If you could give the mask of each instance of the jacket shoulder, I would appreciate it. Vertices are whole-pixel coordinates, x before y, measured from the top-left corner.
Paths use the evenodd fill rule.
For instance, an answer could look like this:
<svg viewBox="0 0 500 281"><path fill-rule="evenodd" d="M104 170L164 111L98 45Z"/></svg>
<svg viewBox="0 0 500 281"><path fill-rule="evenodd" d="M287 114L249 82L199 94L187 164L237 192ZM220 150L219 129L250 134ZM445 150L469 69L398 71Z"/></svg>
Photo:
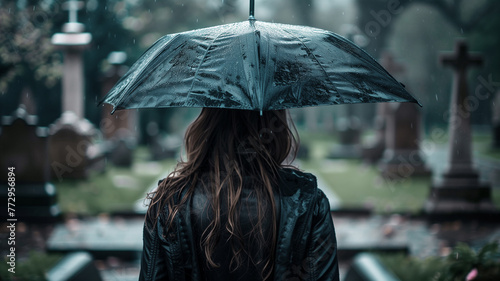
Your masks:
<svg viewBox="0 0 500 281"><path fill-rule="evenodd" d="M304 193L313 194L317 192L317 179L313 174L301 171L297 169L289 168L282 168L280 174L280 191L285 195L289 195L294 194L298 191Z"/></svg>

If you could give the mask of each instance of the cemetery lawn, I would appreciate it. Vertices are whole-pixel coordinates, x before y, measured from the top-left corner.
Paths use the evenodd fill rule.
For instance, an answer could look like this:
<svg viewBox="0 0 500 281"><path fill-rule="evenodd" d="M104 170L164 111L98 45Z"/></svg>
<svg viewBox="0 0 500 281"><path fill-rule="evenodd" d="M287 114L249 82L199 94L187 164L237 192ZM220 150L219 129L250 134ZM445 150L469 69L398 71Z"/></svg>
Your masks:
<svg viewBox="0 0 500 281"><path fill-rule="evenodd" d="M379 213L391 213L395 212L418 213L422 208L428 195L430 185L431 181L430 177L426 177L404 178L394 182L381 178L375 167L369 166L365 166L358 160L311 160L301 162L301 168L322 178L328 186L339 198L343 208L370 208Z"/></svg>
<svg viewBox="0 0 500 281"><path fill-rule="evenodd" d="M53 181L57 189L59 206L64 214L95 215L102 213L125 212L131 212L135 203L138 199L143 198L145 194L159 178L164 177L173 169L176 163L176 159L169 159L158 162L150 162L148 159L149 153L146 147L139 147L134 153L134 165L130 168L115 167L108 162L105 173L91 175L88 180L82 180L76 181L64 180L60 182Z"/></svg>
<svg viewBox="0 0 500 281"><path fill-rule="evenodd" d="M349 208L361 208L366 207L371 208L378 213L385 213L402 212L415 214L421 212L429 193L432 180L430 176L402 178L398 180L386 180L381 177L376 166L364 165L361 160L330 160L325 157L336 142L335 137L324 133L313 134L309 133L301 133L301 142L310 148L310 159L299 161L299 167L322 178L326 184L339 198L342 207ZM482 157L493 158L500 161L500 151L491 152L490 138L482 136L474 136L475 153L480 153ZM492 199L495 206L500 207L500 189L492 188Z"/></svg>

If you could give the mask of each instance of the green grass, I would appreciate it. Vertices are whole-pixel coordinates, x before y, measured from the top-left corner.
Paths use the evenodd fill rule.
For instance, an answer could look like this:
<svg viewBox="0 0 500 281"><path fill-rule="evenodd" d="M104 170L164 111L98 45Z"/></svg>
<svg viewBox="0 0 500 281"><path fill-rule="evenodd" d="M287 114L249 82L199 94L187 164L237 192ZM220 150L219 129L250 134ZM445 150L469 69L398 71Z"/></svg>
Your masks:
<svg viewBox="0 0 500 281"><path fill-rule="evenodd" d="M105 173L92 175L88 180L65 180L54 183L57 189L59 206L64 214L72 213L88 215L118 211L128 211L132 210L134 204L139 198L143 197L145 192L153 185L157 178L172 170L177 160L173 159L169 159L155 163L147 161L147 151L143 148L139 148L135 153L135 160L132 168L119 168L108 164L107 168ZM123 183L115 185L113 179L119 179Z"/></svg>
<svg viewBox="0 0 500 281"><path fill-rule="evenodd" d="M431 180L429 177L403 178L395 182L391 182L380 177L378 171L373 167L361 165L360 161L356 160L312 160L303 162L301 168L310 171L324 179L327 184L340 199L342 206L357 207L369 207L374 209L377 213L396 212L416 212L420 211L428 195Z"/></svg>
<svg viewBox="0 0 500 281"><path fill-rule="evenodd" d="M324 133L314 134L301 132L301 141L309 147L311 152L310 159L301 162L301 168L322 177L328 186L340 199L342 206L349 207L372 207L377 213L400 212L416 213L422 209L429 194L432 179L428 177L404 177L396 181L384 180L375 166L367 166L362 164L360 160L325 160L328 153L336 143L335 138ZM500 159L500 151L492 151L489 136L475 135L473 139L475 151L485 157ZM492 199L495 205L500 207L500 189L492 189Z"/></svg>

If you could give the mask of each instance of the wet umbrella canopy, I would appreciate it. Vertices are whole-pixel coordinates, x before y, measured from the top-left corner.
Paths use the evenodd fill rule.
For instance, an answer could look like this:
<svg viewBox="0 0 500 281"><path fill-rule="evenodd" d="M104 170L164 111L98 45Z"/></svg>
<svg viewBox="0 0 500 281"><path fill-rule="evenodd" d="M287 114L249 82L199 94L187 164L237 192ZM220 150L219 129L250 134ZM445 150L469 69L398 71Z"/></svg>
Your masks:
<svg viewBox="0 0 500 281"><path fill-rule="evenodd" d="M161 38L144 53L101 102L110 103L115 109L138 108L194 107L206 107L256 110L260 111L335 104L387 102L417 102L395 79L368 54L346 39L332 32L316 28L256 21L252 12L248 21L168 35Z"/></svg>

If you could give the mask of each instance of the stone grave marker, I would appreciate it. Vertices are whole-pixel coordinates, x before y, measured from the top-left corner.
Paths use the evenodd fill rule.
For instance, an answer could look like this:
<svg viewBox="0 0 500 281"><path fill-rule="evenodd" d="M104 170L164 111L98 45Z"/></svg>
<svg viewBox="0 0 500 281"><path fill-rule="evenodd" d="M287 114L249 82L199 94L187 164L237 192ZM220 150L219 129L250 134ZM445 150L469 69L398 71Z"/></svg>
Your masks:
<svg viewBox="0 0 500 281"><path fill-rule="evenodd" d="M94 170L100 172L104 172L106 161L105 155L107 148L103 145L93 143L97 136L97 131L91 123L85 119L79 119L73 112L69 111L63 114L55 123L50 126L49 147L49 154L51 175L54 180L61 180L65 178L72 179L86 179L89 175L89 171Z"/></svg>
<svg viewBox="0 0 500 281"><path fill-rule="evenodd" d="M327 158L338 159L356 159L361 157L361 147L360 143L361 131L361 121L350 113L352 107L348 107L347 110L348 111L347 116L339 118L336 123L336 129L338 134L339 140L339 145L333 147L333 148Z"/></svg>
<svg viewBox="0 0 500 281"><path fill-rule="evenodd" d="M386 146L386 124L388 115L391 111L389 107L390 103L377 103L376 115L374 121L375 136L372 142L365 145L362 150L362 157L365 162L373 164L377 162L383 157ZM403 65L397 62L392 54L388 52L384 52L380 60L381 65L397 80L403 80L406 69Z"/></svg>
<svg viewBox="0 0 500 281"><path fill-rule="evenodd" d="M458 41L455 47L455 52L450 55L441 56L441 63L446 66L451 66L454 71L452 97L450 106L448 168L444 173L441 180L433 182L431 188L431 192L426 204L426 211L430 213L440 213L455 214L458 212L474 212L491 211L495 209L491 201L491 189L490 185L479 180L479 174L473 166L471 144L472 146L470 116L471 112L468 109L467 99L468 95L467 70L470 66L477 66L481 65L483 61L481 57L469 54L466 42Z"/></svg>
<svg viewBox="0 0 500 281"><path fill-rule="evenodd" d="M122 138L113 142L113 147L111 150L109 158L114 165L120 167L131 167L133 160L133 151L136 145L133 139L128 139Z"/></svg>
<svg viewBox="0 0 500 281"><path fill-rule="evenodd" d="M379 169L383 177L387 179L398 181L406 178L412 176L430 175L430 171L426 166L420 152L420 130L421 116L420 111L416 105L408 103L395 103L393 104L388 104L389 113L386 119L386 126L387 124L385 139L386 146L383 157L379 163Z"/></svg>
<svg viewBox="0 0 500 281"><path fill-rule="evenodd" d="M83 24L77 22L77 11L83 8L83 2L79 1L68 1L64 6L69 12L69 21L63 25L63 33L57 33L52 36L51 41L57 48L63 50L64 56L63 77L62 84L63 88L62 101L62 112L70 111L80 118L84 118L84 82L82 52L90 45L92 38L91 34L83 32L85 28Z"/></svg>
<svg viewBox="0 0 500 281"><path fill-rule="evenodd" d="M32 115L28 115L24 107L20 106L12 116L3 116L0 132L0 146L2 149L0 156L0 168L2 171L0 178L0 200L7 202L8 192L8 167L14 167L13 171L15 175L15 217L21 219L56 218L61 214L57 204L56 190L53 184L49 182L49 169L47 139L47 128L37 126L37 116ZM0 215L1 216L7 216L7 210Z"/></svg>

